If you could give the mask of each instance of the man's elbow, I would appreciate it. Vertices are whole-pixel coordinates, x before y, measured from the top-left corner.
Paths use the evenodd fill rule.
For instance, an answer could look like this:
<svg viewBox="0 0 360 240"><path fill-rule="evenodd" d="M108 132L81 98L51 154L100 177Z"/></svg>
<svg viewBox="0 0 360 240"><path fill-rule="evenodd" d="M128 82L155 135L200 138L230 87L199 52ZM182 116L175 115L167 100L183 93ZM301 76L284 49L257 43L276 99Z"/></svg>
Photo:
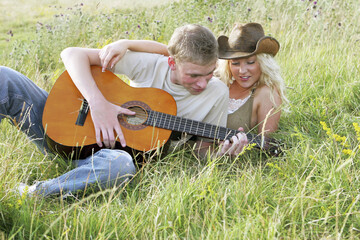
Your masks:
<svg viewBox="0 0 360 240"><path fill-rule="evenodd" d="M60 55L63 61L67 59L72 55L75 53L77 48L75 47L67 47L69 48L65 48L64 51L63 49Z"/></svg>

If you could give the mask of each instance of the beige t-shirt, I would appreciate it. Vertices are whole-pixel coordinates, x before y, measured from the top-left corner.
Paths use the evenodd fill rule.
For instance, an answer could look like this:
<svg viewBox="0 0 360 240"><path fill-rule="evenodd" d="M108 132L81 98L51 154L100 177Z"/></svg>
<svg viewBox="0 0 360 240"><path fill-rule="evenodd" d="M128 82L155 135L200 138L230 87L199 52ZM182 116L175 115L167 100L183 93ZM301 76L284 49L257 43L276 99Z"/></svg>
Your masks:
<svg viewBox="0 0 360 240"><path fill-rule="evenodd" d="M162 55L128 51L123 57L115 66L113 70L116 74L124 74L131 80L130 85L134 87L152 87L165 90L173 96L177 104L177 115L183 117L220 126L226 126L228 102L229 95L227 86L218 79L214 77L210 80L206 89L198 95L192 95L182 86L171 82L170 77L171 71L168 65L168 58Z"/></svg>

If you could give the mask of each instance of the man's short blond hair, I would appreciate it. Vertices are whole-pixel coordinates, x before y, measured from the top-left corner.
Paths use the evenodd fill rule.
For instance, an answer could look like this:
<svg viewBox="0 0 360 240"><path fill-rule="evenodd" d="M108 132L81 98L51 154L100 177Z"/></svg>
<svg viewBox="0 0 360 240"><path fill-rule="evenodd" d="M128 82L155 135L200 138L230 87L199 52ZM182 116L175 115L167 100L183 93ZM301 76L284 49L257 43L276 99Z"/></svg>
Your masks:
<svg viewBox="0 0 360 240"><path fill-rule="evenodd" d="M195 64L204 66L213 63L217 61L218 55L218 44L216 38L212 32L207 28L203 26L196 24L190 24L182 26L176 29L175 30L168 44L168 50L170 55L174 58L176 62L190 62Z"/></svg>

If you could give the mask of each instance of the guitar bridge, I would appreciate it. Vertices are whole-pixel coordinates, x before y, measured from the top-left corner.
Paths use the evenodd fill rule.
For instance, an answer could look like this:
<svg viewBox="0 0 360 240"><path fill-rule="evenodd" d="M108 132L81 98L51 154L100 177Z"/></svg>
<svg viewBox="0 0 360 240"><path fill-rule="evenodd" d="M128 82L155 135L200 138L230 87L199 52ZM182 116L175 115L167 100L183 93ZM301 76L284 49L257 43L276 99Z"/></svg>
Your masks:
<svg viewBox="0 0 360 240"><path fill-rule="evenodd" d="M87 116L89 109L88 103L86 99L83 99L79 112L77 119L75 124L79 126L83 126L85 122L85 120Z"/></svg>

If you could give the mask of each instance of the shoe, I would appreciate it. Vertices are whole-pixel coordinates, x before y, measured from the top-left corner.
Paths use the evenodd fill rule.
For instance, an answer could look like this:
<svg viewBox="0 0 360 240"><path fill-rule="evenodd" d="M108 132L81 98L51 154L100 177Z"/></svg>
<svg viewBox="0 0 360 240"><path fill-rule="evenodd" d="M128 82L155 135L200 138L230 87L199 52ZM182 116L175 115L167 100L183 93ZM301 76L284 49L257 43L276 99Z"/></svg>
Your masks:
<svg viewBox="0 0 360 240"><path fill-rule="evenodd" d="M23 197L24 193L27 197L32 197L35 192L36 188L38 184L36 184L29 186L28 185L24 183L20 183L18 187L17 188L17 193L21 196L19 197Z"/></svg>

